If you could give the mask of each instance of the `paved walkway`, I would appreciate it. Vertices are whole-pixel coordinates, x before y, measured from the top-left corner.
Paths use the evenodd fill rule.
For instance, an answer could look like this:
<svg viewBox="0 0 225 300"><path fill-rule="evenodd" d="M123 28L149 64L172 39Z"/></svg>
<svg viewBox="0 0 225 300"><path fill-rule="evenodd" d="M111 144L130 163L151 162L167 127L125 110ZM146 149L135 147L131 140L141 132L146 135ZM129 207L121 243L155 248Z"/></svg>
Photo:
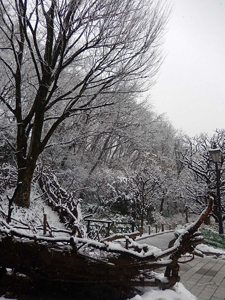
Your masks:
<svg viewBox="0 0 225 300"><path fill-rule="evenodd" d="M193 294L200 300L225 300L225 260L223 260L212 258L195 258L194 260L186 264L181 265L180 273L181 281L188 290Z"/></svg>
<svg viewBox="0 0 225 300"><path fill-rule="evenodd" d="M206 257L202 258L196 257L193 261L184 264L180 264L180 270L179 274L181 278L181 282L192 294L196 296L198 300L225 300L225 260L218 259ZM174 232L165 232L167 233L153 235L148 237L137 240L140 243L146 243L157 247L163 250L165 250L168 246L169 241L174 238Z"/></svg>
<svg viewBox="0 0 225 300"><path fill-rule="evenodd" d="M162 250L166 250L168 247L169 242L175 237L173 231L165 231L167 232L153 234L149 236L144 236L140 238L137 238L136 241L141 244L147 244L158 247L159 248Z"/></svg>

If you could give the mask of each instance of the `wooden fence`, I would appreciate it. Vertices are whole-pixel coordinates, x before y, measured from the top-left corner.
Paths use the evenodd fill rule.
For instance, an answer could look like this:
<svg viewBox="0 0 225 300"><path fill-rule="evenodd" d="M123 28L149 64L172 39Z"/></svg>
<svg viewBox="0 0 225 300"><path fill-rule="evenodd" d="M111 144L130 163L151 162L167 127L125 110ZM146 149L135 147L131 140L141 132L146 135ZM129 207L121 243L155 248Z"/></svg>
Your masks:
<svg viewBox="0 0 225 300"><path fill-rule="evenodd" d="M111 228L116 226L119 225L129 225L131 227L131 231L134 232L135 227L135 223L133 222L117 222L108 220L104 220L88 219L84 219L87 223L87 233L91 232L90 231L91 226L94 226L95 223L106 224L107 230L108 235Z"/></svg>

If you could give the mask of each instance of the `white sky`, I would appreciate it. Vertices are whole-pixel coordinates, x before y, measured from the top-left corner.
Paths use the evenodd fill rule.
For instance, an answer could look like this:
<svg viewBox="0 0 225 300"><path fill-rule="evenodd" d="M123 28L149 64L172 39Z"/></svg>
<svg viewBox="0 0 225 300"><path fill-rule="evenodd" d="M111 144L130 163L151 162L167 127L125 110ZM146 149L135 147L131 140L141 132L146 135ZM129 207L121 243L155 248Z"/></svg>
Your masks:
<svg viewBox="0 0 225 300"><path fill-rule="evenodd" d="M225 0L172 0L173 7L170 19L167 26L168 30L164 38L164 51L167 55L159 73L157 82L151 91L151 101L158 113L166 113L168 118L176 129L180 129L189 135L193 136L202 132L212 134L215 129L225 129Z"/></svg>

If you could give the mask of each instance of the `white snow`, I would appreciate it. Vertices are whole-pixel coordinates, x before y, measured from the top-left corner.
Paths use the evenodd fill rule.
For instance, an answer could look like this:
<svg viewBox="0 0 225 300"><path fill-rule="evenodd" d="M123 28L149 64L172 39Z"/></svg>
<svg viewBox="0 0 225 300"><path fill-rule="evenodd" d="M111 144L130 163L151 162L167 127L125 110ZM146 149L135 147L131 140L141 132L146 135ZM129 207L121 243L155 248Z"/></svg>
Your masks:
<svg viewBox="0 0 225 300"><path fill-rule="evenodd" d="M131 299L128 300L197 300L197 298L186 289L182 283L177 283L174 287L173 289L168 289L163 291L158 289L154 289L150 288L146 290L144 294L142 296L138 295L137 295Z"/></svg>
<svg viewBox="0 0 225 300"><path fill-rule="evenodd" d="M26 230L27 229L26 233L28 234L33 233L38 233L34 231L40 226L43 227L43 214L46 213L47 215L47 221L51 229L52 228L59 228L66 231L66 230L65 226L61 223L59 217L56 212L55 212L41 199L40 195L36 195L34 191L31 196L33 199L31 203L29 208L24 208L18 207L15 205L13 205L12 217L12 221L15 219L22 223L20 225ZM0 211L3 211L6 215L8 211L8 202L6 198L7 197L3 197L3 201L0 202ZM60 233L56 234L59 238L60 234ZM48 230L49 232L49 228L47 228ZM18 221L17 224L19 224Z"/></svg>
<svg viewBox="0 0 225 300"><path fill-rule="evenodd" d="M209 253L211 255L215 254L216 255L220 257L220 259L225 259L225 250L219 249L214 248L214 247L203 244L200 244L196 246L196 249L202 251L204 253Z"/></svg>

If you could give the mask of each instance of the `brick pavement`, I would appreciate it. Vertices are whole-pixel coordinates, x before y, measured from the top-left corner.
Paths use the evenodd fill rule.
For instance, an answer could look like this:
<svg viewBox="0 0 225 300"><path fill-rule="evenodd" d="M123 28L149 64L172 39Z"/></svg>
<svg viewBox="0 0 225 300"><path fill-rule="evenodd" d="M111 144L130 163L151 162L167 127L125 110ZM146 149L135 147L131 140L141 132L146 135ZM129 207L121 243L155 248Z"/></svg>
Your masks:
<svg viewBox="0 0 225 300"><path fill-rule="evenodd" d="M194 260L188 263L180 265L180 270L179 274L181 277L181 281L188 290L198 298L198 300L225 300L225 260L218 259L206 257L202 258L196 257Z"/></svg>
<svg viewBox="0 0 225 300"><path fill-rule="evenodd" d="M179 274L181 278L181 282L192 294L196 296L198 300L225 300L225 260L217 259L211 257L207 257L201 258L197 257L190 262L184 264L180 264L180 270ZM169 242L174 236L173 232L164 232L166 233L157 234L139 239L138 242L141 243L146 243L157 247L164 250L168 247Z"/></svg>

